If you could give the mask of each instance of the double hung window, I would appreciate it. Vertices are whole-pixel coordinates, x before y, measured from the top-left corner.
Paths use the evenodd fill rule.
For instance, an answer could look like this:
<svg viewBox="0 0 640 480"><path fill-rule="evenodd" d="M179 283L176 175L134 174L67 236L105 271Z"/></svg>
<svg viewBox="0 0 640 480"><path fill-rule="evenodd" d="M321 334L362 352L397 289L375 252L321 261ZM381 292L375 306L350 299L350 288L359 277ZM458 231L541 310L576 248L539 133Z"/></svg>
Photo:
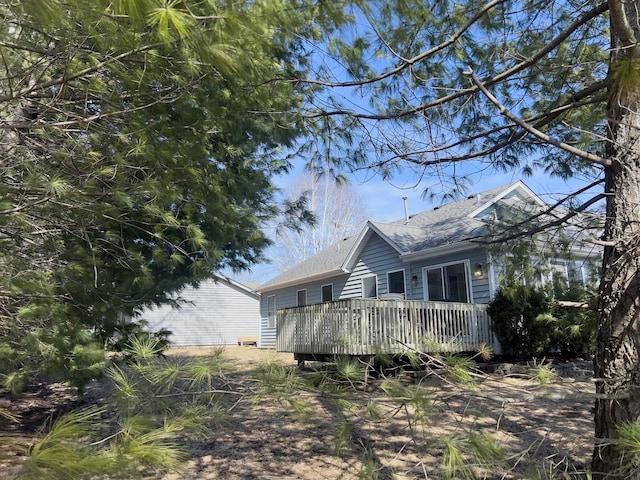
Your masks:
<svg viewBox="0 0 640 480"><path fill-rule="evenodd" d="M301 307L302 306L306 306L307 304L307 291L306 289L302 289L297 291L297 306Z"/></svg>
<svg viewBox="0 0 640 480"><path fill-rule="evenodd" d="M370 275L372 276L362 277L362 298L377 298L378 294L377 287L377 275Z"/></svg>
<svg viewBox="0 0 640 480"><path fill-rule="evenodd" d="M388 285L387 289L389 294L405 294L405 279L404 270L398 270L400 271L389 272L387 275L387 279Z"/></svg>
<svg viewBox="0 0 640 480"><path fill-rule="evenodd" d="M325 302L329 302L333 301L333 284L326 284L328 285L323 285L321 288L321 298L323 303Z"/></svg>

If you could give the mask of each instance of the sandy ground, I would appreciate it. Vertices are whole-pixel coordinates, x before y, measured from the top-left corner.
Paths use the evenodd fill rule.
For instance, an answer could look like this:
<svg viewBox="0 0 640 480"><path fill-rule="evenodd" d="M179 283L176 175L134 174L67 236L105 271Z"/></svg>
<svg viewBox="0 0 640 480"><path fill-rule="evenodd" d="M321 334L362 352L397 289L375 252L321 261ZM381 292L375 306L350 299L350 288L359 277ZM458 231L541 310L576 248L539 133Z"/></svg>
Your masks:
<svg viewBox="0 0 640 480"><path fill-rule="evenodd" d="M474 388L452 384L441 379L408 377L402 381L429 391L433 400L427 408L423 422L411 423L406 415L413 411L398 401L389 401L379 388L382 379L372 379L367 389L356 394L358 406L336 422L336 399L328 395L310 395L300 391L294 398L256 397L249 394L239 402L230 404L230 421L216 427L210 436L186 444L192 455L181 473L162 473L144 477L165 480L192 479L219 479L232 480L255 479L442 479L441 466L446 438L454 438L463 450L465 434L472 432L487 434L498 441L504 450L503 458L488 468L477 465L470 467L476 479L550 479L587 478L581 474L589 464L592 445L592 382L563 379L543 387L525 378L483 375ZM228 378L231 388L239 392L253 392L255 370L264 360L275 361L294 369L293 355L261 350L254 347L225 348L225 355L235 363ZM16 412L34 419L33 424L51 412L51 402L38 402L52 392L36 392L22 403L23 410ZM171 349L170 355L206 355L209 349ZM377 405L377 420L365 414L367 401ZM350 426L343 443L335 442L342 425ZM10 478L11 470L0 467L0 478ZM291 407L289 400L302 407L301 416ZM20 434L29 435L26 427ZM461 472L452 478L462 478Z"/></svg>
<svg viewBox="0 0 640 480"><path fill-rule="evenodd" d="M240 370L250 370L265 361L273 360L287 366L295 366L297 364L292 353L284 353L273 350L265 349L260 349L253 346L246 346L240 347L232 346L223 347L225 356L233 360ZM173 347L168 349L166 353L169 355L200 356L208 355L216 348L195 346L193 347Z"/></svg>
<svg viewBox="0 0 640 480"><path fill-rule="evenodd" d="M186 473L166 475L164 479L192 478L237 480L244 479L346 479L366 478L427 479L438 478L443 454L443 438L460 437L470 431L487 433L500 442L506 452L504 458L490 469L473 468L477 478L496 479L547 478L584 478L581 474L589 464L593 439L592 430L592 384L590 380L559 379L554 383L542 386L526 378L485 375L475 388L467 388L437 380L429 380L426 387L433 391L434 401L423 424L410 427L404 412L398 410L397 403L381 403L381 419L377 422L355 422L350 441L336 456L334 408L327 398L303 398L311 413L300 420L287 406L265 400L254 406L248 402L239 404L233 416L239 421L218 430L214 438L195 447L198 457L190 462ZM293 355L260 350L252 347L227 348L227 355L238 363L240 369L249 372L265 359L276 360L286 365L295 366ZM362 442L367 444L366 453L374 458L363 460ZM372 398L380 397L373 391Z"/></svg>

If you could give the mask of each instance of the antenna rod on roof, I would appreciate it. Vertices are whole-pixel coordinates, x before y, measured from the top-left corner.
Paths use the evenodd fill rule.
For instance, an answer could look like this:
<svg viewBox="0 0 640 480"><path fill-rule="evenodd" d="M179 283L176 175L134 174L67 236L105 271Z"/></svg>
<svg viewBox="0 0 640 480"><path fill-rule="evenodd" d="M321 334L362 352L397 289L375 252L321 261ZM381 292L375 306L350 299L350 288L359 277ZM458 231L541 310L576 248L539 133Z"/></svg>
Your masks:
<svg viewBox="0 0 640 480"><path fill-rule="evenodd" d="M402 197L404 205L405 219L405 224L408 224L409 222L408 202L408 197L404 196L405 197Z"/></svg>

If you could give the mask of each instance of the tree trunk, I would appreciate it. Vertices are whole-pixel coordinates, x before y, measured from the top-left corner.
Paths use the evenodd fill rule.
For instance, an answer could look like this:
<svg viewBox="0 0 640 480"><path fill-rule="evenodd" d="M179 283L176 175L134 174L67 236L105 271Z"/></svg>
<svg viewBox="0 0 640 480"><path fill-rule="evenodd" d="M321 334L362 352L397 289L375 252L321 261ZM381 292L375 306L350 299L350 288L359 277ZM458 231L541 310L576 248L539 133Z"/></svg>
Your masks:
<svg viewBox="0 0 640 480"><path fill-rule="evenodd" d="M612 80L608 112L609 126L609 139L608 156L614 164L605 171L605 190L608 195L604 238L608 244L604 252L599 293L599 320L594 367L596 381L595 422L596 441L592 461L593 479L640 478L640 465L627 455L616 441L618 426L626 422L636 422L640 416L640 109L640 86L636 74L640 72L636 38L639 31L637 9L640 5L640 0L624 3L612 0L610 4L612 43L610 72Z"/></svg>

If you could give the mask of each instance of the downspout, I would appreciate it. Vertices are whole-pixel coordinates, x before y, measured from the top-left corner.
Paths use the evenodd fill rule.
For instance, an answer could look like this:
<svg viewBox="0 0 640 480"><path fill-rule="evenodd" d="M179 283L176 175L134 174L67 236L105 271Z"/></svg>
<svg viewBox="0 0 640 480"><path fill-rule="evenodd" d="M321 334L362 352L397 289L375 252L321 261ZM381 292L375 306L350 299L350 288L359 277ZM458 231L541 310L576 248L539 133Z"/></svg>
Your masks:
<svg viewBox="0 0 640 480"><path fill-rule="evenodd" d="M410 295L408 296L411 297L406 300L413 300L414 293L413 290L411 263L408 263L408 278L409 282L408 283ZM405 225L407 225L410 220L408 206L408 197L404 196L402 197L403 201L405 218Z"/></svg>

